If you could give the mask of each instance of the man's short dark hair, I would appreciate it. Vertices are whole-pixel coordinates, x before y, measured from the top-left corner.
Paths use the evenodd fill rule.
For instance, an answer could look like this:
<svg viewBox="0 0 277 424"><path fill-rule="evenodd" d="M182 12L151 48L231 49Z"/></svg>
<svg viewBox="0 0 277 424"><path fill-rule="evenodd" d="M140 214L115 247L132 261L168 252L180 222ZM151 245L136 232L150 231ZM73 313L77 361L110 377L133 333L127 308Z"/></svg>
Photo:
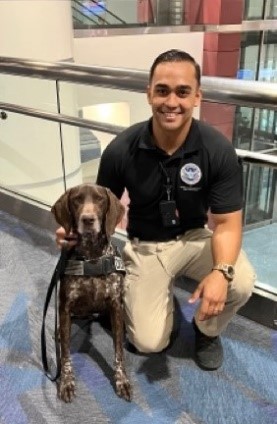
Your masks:
<svg viewBox="0 0 277 424"><path fill-rule="evenodd" d="M169 62L188 62L192 64L194 66L195 70L195 76L197 81L200 87L201 81L201 70L199 65L191 55L184 51L175 49L172 49L167 51L160 54L154 61L150 69L149 80L151 82L154 72L156 68L160 63Z"/></svg>

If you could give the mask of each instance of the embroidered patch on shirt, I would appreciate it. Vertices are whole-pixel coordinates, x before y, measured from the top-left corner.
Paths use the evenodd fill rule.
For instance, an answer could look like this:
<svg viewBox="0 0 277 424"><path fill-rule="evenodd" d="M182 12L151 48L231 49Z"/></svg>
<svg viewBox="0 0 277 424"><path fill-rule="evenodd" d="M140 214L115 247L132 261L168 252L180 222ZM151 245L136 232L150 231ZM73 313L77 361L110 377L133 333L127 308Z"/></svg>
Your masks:
<svg viewBox="0 0 277 424"><path fill-rule="evenodd" d="M200 180L202 176L202 173L200 169L197 164L192 163L188 163L183 166L180 171L180 176L183 182L189 185L193 185L197 184Z"/></svg>

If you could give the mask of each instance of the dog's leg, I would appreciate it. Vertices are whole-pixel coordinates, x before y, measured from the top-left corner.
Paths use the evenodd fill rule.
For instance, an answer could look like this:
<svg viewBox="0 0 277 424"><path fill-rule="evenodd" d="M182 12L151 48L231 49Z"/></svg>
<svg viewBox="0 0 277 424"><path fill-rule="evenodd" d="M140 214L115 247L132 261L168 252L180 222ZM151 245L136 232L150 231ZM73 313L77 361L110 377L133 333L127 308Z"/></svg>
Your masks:
<svg viewBox="0 0 277 424"><path fill-rule="evenodd" d="M65 301L64 297L62 295L62 286L66 284L61 284L60 303L59 309L60 329L61 358L61 374L57 389L59 398L66 402L71 402L75 394L75 380L72 363L70 355L70 346L71 326L71 322L70 311L68 306Z"/></svg>
<svg viewBox="0 0 277 424"><path fill-rule="evenodd" d="M117 283L113 285L114 292L111 304L111 317L112 331L115 353L115 379L116 391L117 395L123 398L128 401L130 401L132 396L132 391L131 386L126 373L123 349L124 323L123 307L121 300L121 291L122 283L118 284Z"/></svg>

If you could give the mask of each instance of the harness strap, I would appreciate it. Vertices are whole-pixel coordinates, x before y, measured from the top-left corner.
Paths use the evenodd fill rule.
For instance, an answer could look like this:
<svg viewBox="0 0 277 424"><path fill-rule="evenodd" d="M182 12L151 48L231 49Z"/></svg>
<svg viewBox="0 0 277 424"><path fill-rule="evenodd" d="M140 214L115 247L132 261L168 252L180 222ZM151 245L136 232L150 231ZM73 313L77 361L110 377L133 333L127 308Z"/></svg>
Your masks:
<svg viewBox="0 0 277 424"><path fill-rule="evenodd" d="M69 259L66 264L64 271L65 276L66 275L91 276L95 277L102 276L106 276L112 273L116 272L120 272L125 274L125 267L122 258L118 255L105 255L97 260L73 260Z"/></svg>
<svg viewBox="0 0 277 424"><path fill-rule="evenodd" d="M53 274L46 296L43 312L42 324L41 333L41 351L43 367L46 375L51 381L55 381L59 378L61 370L60 346L58 338L58 311L57 288L61 273L63 274L66 264L67 254L67 250L64 248L62 248L60 257ZM45 331L45 322L48 308L52 295L54 288L55 290L55 339L56 361L56 375L52 375L49 369L47 358L46 338Z"/></svg>

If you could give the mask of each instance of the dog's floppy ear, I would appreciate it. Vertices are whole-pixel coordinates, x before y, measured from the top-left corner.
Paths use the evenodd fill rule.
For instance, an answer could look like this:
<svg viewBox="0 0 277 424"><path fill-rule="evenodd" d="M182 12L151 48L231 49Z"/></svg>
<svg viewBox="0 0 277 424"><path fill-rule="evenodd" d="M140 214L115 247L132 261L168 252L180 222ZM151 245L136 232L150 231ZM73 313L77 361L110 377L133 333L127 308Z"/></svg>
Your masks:
<svg viewBox="0 0 277 424"><path fill-rule="evenodd" d="M69 209L69 200L70 190L67 190L64 194L60 196L60 197L51 208L51 212L53 213L58 224L60 224L65 230L66 234L69 234L73 224L72 217L72 215Z"/></svg>
<svg viewBox="0 0 277 424"><path fill-rule="evenodd" d="M123 205L122 205L117 197L108 189L106 189L107 194L108 198L108 209L106 215L105 228L107 236L110 237L114 232L117 224L120 222L124 215L125 210Z"/></svg>

